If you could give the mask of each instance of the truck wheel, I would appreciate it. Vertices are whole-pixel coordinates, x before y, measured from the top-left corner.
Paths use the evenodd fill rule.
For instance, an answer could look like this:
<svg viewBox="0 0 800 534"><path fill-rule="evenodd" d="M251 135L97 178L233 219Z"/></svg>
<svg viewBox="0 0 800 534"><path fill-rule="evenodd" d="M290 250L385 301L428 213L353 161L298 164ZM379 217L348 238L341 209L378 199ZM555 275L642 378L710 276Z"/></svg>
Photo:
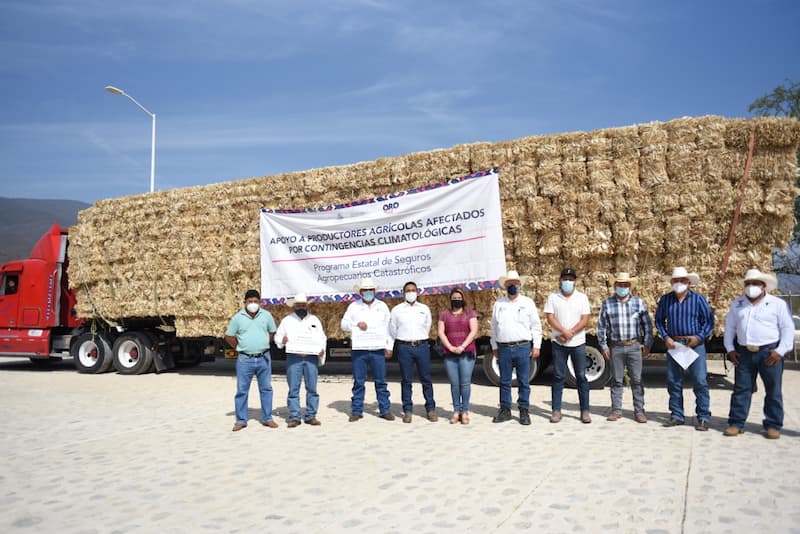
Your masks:
<svg viewBox="0 0 800 534"><path fill-rule="evenodd" d="M486 376L493 385L498 386L500 385L500 371L497 359L493 358L490 350L483 354L483 369ZM539 360L538 358L536 359L531 359L531 367L529 379L530 383L538 372ZM516 371L512 369L512 387L517 387L518 385Z"/></svg>
<svg viewBox="0 0 800 534"><path fill-rule="evenodd" d="M142 374L150 371L153 365L153 353L151 349L151 340L146 334L138 332L130 332L120 336L115 342L113 348L113 363L116 370L121 374L133 375Z"/></svg>
<svg viewBox="0 0 800 534"><path fill-rule="evenodd" d="M112 350L111 345L103 334L84 332L77 337L71 346L70 353L77 371L81 373L96 374L107 372L111 367L113 363Z"/></svg>
<svg viewBox="0 0 800 534"><path fill-rule="evenodd" d="M603 389L611 379L611 366L609 362L606 362L601 353L598 349L590 345L586 345L586 375L590 389ZM575 387L577 384L575 373L571 358L567 359L567 373L564 381L571 387Z"/></svg>

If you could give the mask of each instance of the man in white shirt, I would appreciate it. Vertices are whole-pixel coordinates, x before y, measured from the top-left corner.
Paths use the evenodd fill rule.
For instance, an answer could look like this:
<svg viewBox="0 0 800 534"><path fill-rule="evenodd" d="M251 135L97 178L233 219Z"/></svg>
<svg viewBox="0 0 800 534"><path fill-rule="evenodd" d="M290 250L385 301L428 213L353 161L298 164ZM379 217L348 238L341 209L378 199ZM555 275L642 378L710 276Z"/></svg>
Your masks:
<svg viewBox="0 0 800 534"><path fill-rule="evenodd" d="M794 341L794 326L786 302L768 293L778 287L775 276L751 268L746 274L743 281L745 295L734 300L726 317L724 341L728 359L735 365L735 382L731 400L728 423L729 427L723 432L727 436L736 436L742 432L749 411L756 374L760 375L764 383L765 392L763 428L768 439L779 439L783 421L782 384L783 356L792 349Z"/></svg>
<svg viewBox="0 0 800 534"><path fill-rule="evenodd" d="M545 318L552 330L551 345L554 374L551 392L552 406L551 423L558 423L562 418L562 397L567 368L567 359L571 358L576 378L580 408L580 418L583 423L591 423L589 400L589 387L586 375L586 353L585 349L586 337L585 329L591 312L587 295L575 289L576 273L573 268L566 268L561 271L559 291L549 294L544 308Z"/></svg>
<svg viewBox="0 0 800 534"><path fill-rule="evenodd" d="M322 423L316 417L319 406L319 396L317 389L319 359L325 354L327 340L322 325L318 317L308 312L308 299L305 293L297 293L292 301L293 313L283 318L276 332L276 345L280 348L286 348L286 376L289 390L287 400L289 414L287 425L290 429L299 426L301 418L299 393L301 380L305 380L306 394L306 406L303 420L306 424L317 426Z"/></svg>
<svg viewBox="0 0 800 534"><path fill-rule="evenodd" d="M415 366L422 386L427 418L433 422L437 421L430 367L430 348L428 340L432 321L429 307L417 300L419 292L415 282L409 280L403 287L404 301L393 308L390 315L389 334L394 343L401 372L401 394L403 409L403 423L411 423L413 410L412 395L412 386Z"/></svg>
<svg viewBox="0 0 800 534"><path fill-rule="evenodd" d="M522 280L517 271L512 270L498 280L500 285L505 288L507 295L499 298L494 303L490 325L491 335L490 341L494 358L497 358L500 371L500 408L498 414L493 418L493 422L498 423L510 420L512 399L511 395L512 373L515 368L518 381L518 403L520 424L527 425L531 423L529 414L530 400L530 380L531 358L539 358L542 338L542 326L535 303L528 297L520 294Z"/></svg>
<svg viewBox="0 0 800 534"><path fill-rule="evenodd" d="M355 286L354 291L360 294L360 299L353 301L346 310L341 322L341 329L346 332L351 332L351 354L354 384L352 390L350 423L363 418L363 409L367 371L371 367L378 404L380 417L391 422L396 417L391 413L390 396L386 381L386 367L385 360L391 358L392 346L388 331L390 313L387 305L376 298L376 285L371 278L364 278Z"/></svg>

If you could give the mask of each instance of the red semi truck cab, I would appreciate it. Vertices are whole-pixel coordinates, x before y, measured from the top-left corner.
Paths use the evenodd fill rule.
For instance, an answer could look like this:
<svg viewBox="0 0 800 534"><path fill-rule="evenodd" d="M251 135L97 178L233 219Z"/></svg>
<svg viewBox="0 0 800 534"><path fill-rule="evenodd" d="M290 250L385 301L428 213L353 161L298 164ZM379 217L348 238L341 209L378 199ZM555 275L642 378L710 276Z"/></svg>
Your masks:
<svg viewBox="0 0 800 534"><path fill-rule="evenodd" d="M6 263L0 266L0 354L11 354L30 357L33 361L69 355L71 332L83 323L75 314L75 293L69 289L67 265L68 230L55 224L43 235L33 248L28 259Z"/></svg>

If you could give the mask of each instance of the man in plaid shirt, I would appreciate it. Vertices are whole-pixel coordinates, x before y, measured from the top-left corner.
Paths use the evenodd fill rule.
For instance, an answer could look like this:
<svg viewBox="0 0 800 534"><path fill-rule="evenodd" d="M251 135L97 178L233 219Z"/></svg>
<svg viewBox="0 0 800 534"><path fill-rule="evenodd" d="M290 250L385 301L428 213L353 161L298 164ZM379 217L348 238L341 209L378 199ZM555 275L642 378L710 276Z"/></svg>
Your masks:
<svg viewBox="0 0 800 534"><path fill-rule="evenodd" d="M644 391L642 381L642 367L643 355L648 355L653 342L653 326L644 300L630 294L632 279L628 273L620 272L615 277L615 294L604 301L601 307L598 323L598 341L605 361L611 361L613 375L611 391L612 412L606 419L614 422L622 417L622 405L624 370L627 367L631 382L635 420L640 423L646 423L647 419L644 412Z"/></svg>

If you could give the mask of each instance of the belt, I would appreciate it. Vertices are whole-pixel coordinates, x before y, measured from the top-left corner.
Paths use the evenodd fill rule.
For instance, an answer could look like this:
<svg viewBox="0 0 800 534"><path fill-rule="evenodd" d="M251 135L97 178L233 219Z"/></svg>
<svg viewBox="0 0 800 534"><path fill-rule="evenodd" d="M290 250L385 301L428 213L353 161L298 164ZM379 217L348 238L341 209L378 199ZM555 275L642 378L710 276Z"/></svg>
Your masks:
<svg viewBox="0 0 800 534"><path fill-rule="evenodd" d="M417 346L428 342L427 338L422 340L413 340L409 341L405 340L396 340L396 343L404 345Z"/></svg>
<svg viewBox="0 0 800 534"><path fill-rule="evenodd" d="M672 336L673 340L682 342L687 343L691 341L691 337L695 337L693 336Z"/></svg>
<svg viewBox="0 0 800 534"><path fill-rule="evenodd" d="M769 349L770 350L775 348L778 346L778 342L771 343L759 346L753 345L739 345L742 347L746 348L749 352L754 353Z"/></svg>
<svg viewBox="0 0 800 534"><path fill-rule="evenodd" d="M254 358L258 358L263 356L269 352L270 351L263 351L265 352L254 354L253 354L242 352L240 353L249 357Z"/></svg>
<svg viewBox="0 0 800 534"><path fill-rule="evenodd" d="M641 343L639 338L632 338L634 339L623 340L619 340L611 341L609 344L613 346L630 346L637 343Z"/></svg>
<svg viewBox="0 0 800 534"><path fill-rule="evenodd" d="M530 340L519 340L521 341L503 342L497 342L498 347L499 346L510 347L528 344L532 343L531 342Z"/></svg>

